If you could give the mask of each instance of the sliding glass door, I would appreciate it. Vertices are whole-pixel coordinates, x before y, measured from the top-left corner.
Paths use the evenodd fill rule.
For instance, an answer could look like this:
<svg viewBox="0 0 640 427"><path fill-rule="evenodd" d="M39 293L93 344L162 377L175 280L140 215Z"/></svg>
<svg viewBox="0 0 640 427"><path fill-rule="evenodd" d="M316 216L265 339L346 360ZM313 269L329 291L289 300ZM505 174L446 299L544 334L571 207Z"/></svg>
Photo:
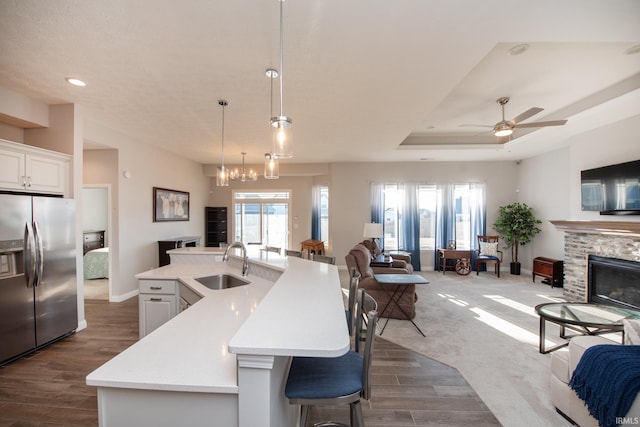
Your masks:
<svg viewBox="0 0 640 427"><path fill-rule="evenodd" d="M288 248L289 222L289 192L235 192L234 197L234 241L240 241L248 245L273 246L283 248Z"/></svg>

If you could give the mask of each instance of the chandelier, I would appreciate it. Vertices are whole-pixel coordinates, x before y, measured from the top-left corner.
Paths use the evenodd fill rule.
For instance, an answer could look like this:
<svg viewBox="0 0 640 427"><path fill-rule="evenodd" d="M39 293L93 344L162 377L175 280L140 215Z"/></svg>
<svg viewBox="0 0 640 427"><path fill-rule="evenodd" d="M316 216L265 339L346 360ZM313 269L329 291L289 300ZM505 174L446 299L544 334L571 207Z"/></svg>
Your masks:
<svg viewBox="0 0 640 427"><path fill-rule="evenodd" d="M231 180L244 182L249 181L257 181L257 173L251 169L247 172L245 169L245 160L246 152L242 152L242 169L238 170L237 168L230 172L230 178Z"/></svg>

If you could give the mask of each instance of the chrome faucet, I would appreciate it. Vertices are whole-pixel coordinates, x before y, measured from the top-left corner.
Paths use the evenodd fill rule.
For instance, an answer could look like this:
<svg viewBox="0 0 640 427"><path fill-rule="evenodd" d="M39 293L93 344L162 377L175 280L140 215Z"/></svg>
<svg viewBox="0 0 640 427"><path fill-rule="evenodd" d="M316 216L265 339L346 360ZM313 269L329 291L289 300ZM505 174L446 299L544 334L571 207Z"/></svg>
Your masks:
<svg viewBox="0 0 640 427"><path fill-rule="evenodd" d="M229 251L233 248L240 248L242 251L242 276L245 277L248 275L248 270L249 268L247 251L245 245L241 242L234 242L228 246L223 257L223 262L228 261Z"/></svg>

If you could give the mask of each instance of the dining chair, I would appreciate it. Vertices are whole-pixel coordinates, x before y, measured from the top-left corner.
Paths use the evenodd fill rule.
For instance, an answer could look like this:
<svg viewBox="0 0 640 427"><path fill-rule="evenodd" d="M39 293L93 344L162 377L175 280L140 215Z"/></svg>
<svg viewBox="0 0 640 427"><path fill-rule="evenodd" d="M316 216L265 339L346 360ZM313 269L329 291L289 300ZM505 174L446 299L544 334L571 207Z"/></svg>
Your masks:
<svg viewBox="0 0 640 427"><path fill-rule="evenodd" d="M476 271L478 276L481 268L481 264L486 266L488 264L493 264L497 276L500 277L500 265L502 261L502 251L498 250L499 236L495 235L478 235L478 245L476 259Z"/></svg>
<svg viewBox="0 0 640 427"><path fill-rule="evenodd" d="M352 336L355 324L356 316L357 294L359 281L360 277L360 273L353 267L350 272L349 288L348 293L347 309L345 311L349 335Z"/></svg>
<svg viewBox="0 0 640 427"><path fill-rule="evenodd" d="M370 378L371 360L375 335L375 327L377 320L377 314L374 310L367 314L367 329L364 350L362 354L350 349L345 355L337 357L293 357L285 389L285 395L289 400L290 404L301 405L300 426L305 427L311 406L323 406L349 403L350 407L350 425L354 427L364 427L361 403L361 399L370 399ZM345 426L343 424L330 421L319 424L325 426Z"/></svg>
<svg viewBox="0 0 640 427"><path fill-rule="evenodd" d="M281 248L277 247L267 246L265 246L264 250L268 252L272 252L276 253L281 254Z"/></svg>
<svg viewBox="0 0 640 427"><path fill-rule="evenodd" d="M291 256L295 257L304 258L304 253L301 251L291 250L285 249L285 255L287 256Z"/></svg>
<svg viewBox="0 0 640 427"><path fill-rule="evenodd" d="M371 311L378 312L378 303L374 298L363 289L358 289L355 323L354 328L355 335L354 340L354 351L361 352L361 344L365 342L369 327L367 314ZM372 325L374 334L376 332L375 328L377 324L376 325Z"/></svg>
<svg viewBox="0 0 640 427"><path fill-rule="evenodd" d="M333 256L329 256L316 254L312 254L312 260L314 261L326 263L335 265L335 257Z"/></svg>

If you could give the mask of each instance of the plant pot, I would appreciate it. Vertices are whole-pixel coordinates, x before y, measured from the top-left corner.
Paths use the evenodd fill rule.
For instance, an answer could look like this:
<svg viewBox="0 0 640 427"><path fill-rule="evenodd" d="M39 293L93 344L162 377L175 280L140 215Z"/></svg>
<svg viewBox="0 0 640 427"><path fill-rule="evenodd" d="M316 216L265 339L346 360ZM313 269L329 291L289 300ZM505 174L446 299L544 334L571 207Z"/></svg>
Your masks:
<svg viewBox="0 0 640 427"><path fill-rule="evenodd" d="M520 275L521 267L521 263L519 262L511 262L510 265L510 273L513 275Z"/></svg>

